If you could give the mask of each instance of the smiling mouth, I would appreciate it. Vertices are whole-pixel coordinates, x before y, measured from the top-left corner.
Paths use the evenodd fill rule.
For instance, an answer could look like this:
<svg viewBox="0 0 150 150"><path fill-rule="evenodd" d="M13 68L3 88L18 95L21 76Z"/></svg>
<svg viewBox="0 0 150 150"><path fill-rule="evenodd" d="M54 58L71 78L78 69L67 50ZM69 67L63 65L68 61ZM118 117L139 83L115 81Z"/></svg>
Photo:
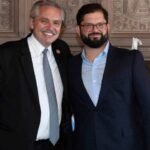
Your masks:
<svg viewBox="0 0 150 150"><path fill-rule="evenodd" d="M55 34L51 33L44 32L45 35L49 36L53 36Z"/></svg>
<svg viewBox="0 0 150 150"><path fill-rule="evenodd" d="M52 31L43 31L43 33L47 36L53 36L57 34L58 33L56 33Z"/></svg>

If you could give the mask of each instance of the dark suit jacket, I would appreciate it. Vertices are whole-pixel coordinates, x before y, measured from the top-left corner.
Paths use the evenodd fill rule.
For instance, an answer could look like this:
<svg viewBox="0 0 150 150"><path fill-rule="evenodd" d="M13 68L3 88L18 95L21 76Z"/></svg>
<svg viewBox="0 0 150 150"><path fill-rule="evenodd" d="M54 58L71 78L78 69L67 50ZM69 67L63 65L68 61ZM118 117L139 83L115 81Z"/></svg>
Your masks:
<svg viewBox="0 0 150 150"><path fill-rule="evenodd" d="M92 102L85 88L81 77L82 59L80 54L72 58L70 62L69 75L69 84L70 94L74 116L75 116L75 129L73 137L73 150L150 150L150 79L141 54L140 52L135 50L131 51L110 46L107 59L103 77L102 81L102 85L97 106L95 107Z"/></svg>
<svg viewBox="0 0 150 150"><path fill-rule="evenodd" d="M32 150L32 147L36 138L40 120L40 109L37 89L33 67L31 58L27 42L27 38L18 41L12 42L8 42L0 46L0 150ZM64 88L64 94L62 104L62 119L60 128L61 138L57 145L59 147L61 144L61 149L66 149L67 139L69 127L69 122L66 121L69 116L68 111L69 111L67 95L67 67L69 52L69 48L66 43L60 40L58 40L52 44L52 49L61 75ZM62 141L65 145L62 146Z"/></svg>

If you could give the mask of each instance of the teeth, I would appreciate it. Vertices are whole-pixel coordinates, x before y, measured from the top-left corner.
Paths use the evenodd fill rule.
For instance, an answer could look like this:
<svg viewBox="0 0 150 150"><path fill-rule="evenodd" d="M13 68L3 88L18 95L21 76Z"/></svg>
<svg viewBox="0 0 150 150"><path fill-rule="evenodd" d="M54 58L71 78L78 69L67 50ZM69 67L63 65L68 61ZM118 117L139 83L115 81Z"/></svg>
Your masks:
<svg viewBox="0 0 150 150"><path fill-rule="evenodd" d="M46 35L50 36L54 35L51 33L45 33Z"/></svg>

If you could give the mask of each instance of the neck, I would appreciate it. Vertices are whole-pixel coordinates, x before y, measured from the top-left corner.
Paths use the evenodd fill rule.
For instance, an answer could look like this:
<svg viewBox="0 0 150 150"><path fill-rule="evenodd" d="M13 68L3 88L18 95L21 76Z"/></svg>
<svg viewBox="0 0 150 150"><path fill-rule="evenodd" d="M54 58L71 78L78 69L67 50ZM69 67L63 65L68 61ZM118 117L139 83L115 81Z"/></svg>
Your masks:
<svg viewBox="0 0 150 150"><path fill-rule="evenodd" d="M86 58L91 62L93 62L96 57L103 51L106 45L105 43L102 47L98 48L91 48L86 46L84 47L85 53Z"/></svg>

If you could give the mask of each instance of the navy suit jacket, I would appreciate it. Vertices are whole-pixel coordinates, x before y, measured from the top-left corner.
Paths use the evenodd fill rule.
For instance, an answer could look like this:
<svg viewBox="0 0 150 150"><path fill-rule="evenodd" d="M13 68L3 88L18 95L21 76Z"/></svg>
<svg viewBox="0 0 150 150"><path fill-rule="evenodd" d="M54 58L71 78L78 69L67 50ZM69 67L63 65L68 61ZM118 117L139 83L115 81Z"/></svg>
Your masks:
<svg viewBox="0 0 150 150"><path fill-rule="evenodd" d="M4 44L0 45L0 150L33 150L33 145L36 139L38 129L40 121L40 114L41 114L35 77L33 69L33 66L27 42L27 38L21 40L12 42L8 42ZM64 87L64 91L62 103L62 118L60 128L60 139L56 147L61 145L61 149L67 149L64 144L67 144L67 138L69 134L69 111L67 87L67 68L69 53L69 48L66 43L60 40L56 40L52 45L52 49L58 66Z"/></svg>
<svg viewBox="0 0 150 150"><path fill-rule="evenodd" d="M73 134L73 150L150 150L150 78L147 70L145 66L143 58L140 52L136 50L129 51L129 50L114 47L110 45L102 82L101 91L99 97L98 103L96 107L93 104L85 88L83 83L81 74L82 68L82 61L81 54L75 56L70 60L69 73L69 83L70 97L72 105L73 112L75 117L75 130Z"/></svg>

